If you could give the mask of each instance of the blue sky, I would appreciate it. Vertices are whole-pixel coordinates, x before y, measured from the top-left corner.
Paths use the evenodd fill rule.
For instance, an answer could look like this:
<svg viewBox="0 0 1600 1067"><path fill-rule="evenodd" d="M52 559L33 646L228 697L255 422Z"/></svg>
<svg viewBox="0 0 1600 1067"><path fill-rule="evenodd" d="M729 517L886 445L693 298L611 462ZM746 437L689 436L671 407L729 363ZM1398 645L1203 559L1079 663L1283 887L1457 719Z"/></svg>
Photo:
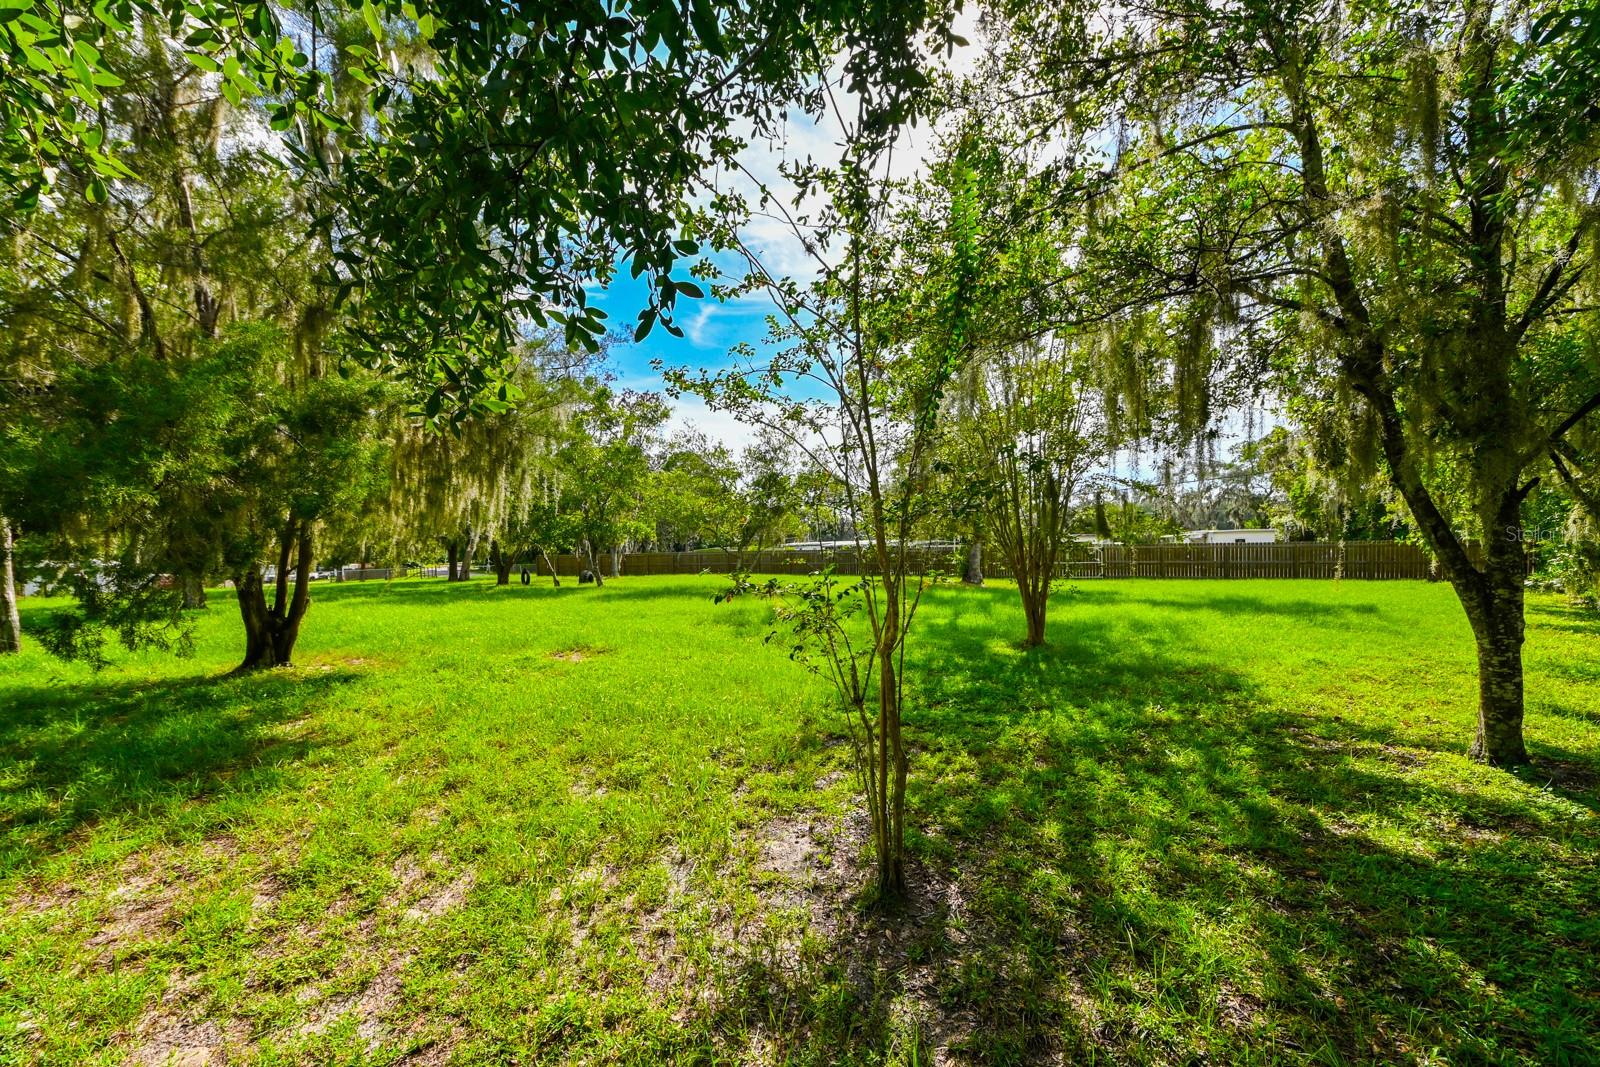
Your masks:
<svg viewBox="0 0 1600 1067"><path fill-rule="evenodd" d="M651 361L659 358L670 364L684 364L714 368L728 365L730 348L741 341L757 342L765 332L765 316L771 311L768 302L752 298L734 303L722 303L710 296L697 300L679 297L676 321L686 336L677 339L659 327L640 343L624 345L618 352L617 369L623 376L652 375ZM639 312L647 303L647 288L643 280L630 277L625 265L607 289L591 293L591 303L607 311L612 328L631 333ZM680 269L674 277L687 275ZM724 269L731 269L731 263L723 263Z"/></svg>
<svg viewBox="0 0 1600 1067"><path fill-rule="evenodd" d="M679 297L676 321L686 336L677 338L658 326L642 342L621 344L613 353L612 368L622 386L640 390L663 390L664 382L652 363L659 359L666 365L717 370L731 365L730 350L744 340L760 349L771 304L763 297L749 297L738 301L721 302L709 296L698 301ZM630 335L640 310L647 305L647 288L643 280L632 278L624 267L605 290L593 291L589 301L607 312L610 326ZM687 397L674 400L673 429L691 425L736 449L751 440L755 432L725 414L708 410L699 398ZM726 270L734 269L732 260L713 259Z"/></svg>

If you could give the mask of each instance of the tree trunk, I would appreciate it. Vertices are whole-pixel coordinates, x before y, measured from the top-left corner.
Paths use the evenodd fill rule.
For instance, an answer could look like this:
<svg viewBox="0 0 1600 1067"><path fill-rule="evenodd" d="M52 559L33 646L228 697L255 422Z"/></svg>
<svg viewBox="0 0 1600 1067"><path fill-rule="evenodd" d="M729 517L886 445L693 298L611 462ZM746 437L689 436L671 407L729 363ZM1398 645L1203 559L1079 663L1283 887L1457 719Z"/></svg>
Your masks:
<svg viewBox="0 0 1600 1067"><path fill-rule="evenodd" d="M620 546L614 546L611 551L610 564L610 578L621 578L621 562L622 550Z"/></svg>
<svg viewBox="0 0 1600 1067"><path fill-rule="evenodd" d="M898 665L900 637L900 589L898 576L886 574L882 581L884 590L883 623L877 650L879 665L878 747L876 764L872 769L872 786L877 792L877 810L881 813L875 843L877 862L877 898L885 904L903 898L906 890L904 863L904 803L907 774L907 760L903 743Z"/></svg>
<svg viewBox="0 0 1600 1067"><path fill-rule="evenodd" d="M584 552L588 567L597 588L602 587L604 580L600 572L592 543L586 538L583 543Z"/></svg>
<svg viewBox="0 0 1600 1067"><path fill-rule="evenodd" d="M14 567L13 538L9 521L0 516L0 654L21 652L21 627Z"/></svg>
<svg viewBox="0 0 1600 1067"><path fill-rule="evenodd" d="M293 595L286 594L289 577L286 566L279 569L275 585L273 603L269 608L259 567L253 566L245 573L235 576L236 591L246 635L246 652L237 672L290 665L301 622L309 606L309 588L313 549L311 531L306 524L291 524L285 532L279 560L288 560L293 541L298 540Z"/></svg>
<svg viewBox="0 0 1600 1067"><path fill-rule="evenodd" d="M1044 645L1048 604L1048 586L1041 590L1035 587L1031 582L1025 580L1019 586L1026 622L1026 635L1023 646L1030 648Z"/></svg>
<svg viewBox="0 0 1600 1067"><path fill-rule="evenodd" d="M490 557L496 576L496 586L502 586L510 584L510 578L515 562L515 554L507 554L502 551L497 540L491 540Z"/></svg>
<svg viewBox="0 0 1600 1067"><path fill-rule="evenodd" d="M207 605L204 581L199 574L183 574L180 578L182 589L184 608L192 610L204 609Z"/></svg>
<svg viewBox="0 0 1600 1067"><path fill-rule="evenodd" d="M1516 766L1529 762L1523 738L1524 696L1522 653L1525 632L1524 585L1526 566L1525 546L1502 527L1486 546L1485 568L1476 582L1455 583L1476 639L1479 676L1479 698L1477 732L1469 754L1475 759L1500 767Z"/></svg>
<svg viewBox="0 0 1600 1067"><path fill-rule="evenodd" d="M1377 374L1369 370L1366 377L1354 376L1356 387L1376 410L1391 482L1404 498L1419 529L1457 595L1473 629L1477 647L1480 685L1477 732L1470 752L1474 759L1505 768L1529 762L1522 733L1524 709L1521 652L1524 630L1523 603L1527 561L1525 545L1520 538L1522 500L1533 482L1518 490L1515 469L1497 496L1482 570L1474 563L1417 472L1395 398L1376 384ZM1378 364L1378 356L1368 356L1367 363Z"/></svg>
<svg viewBox="0 0 1600 1067"><path fill-rule="evenodd" d="M554 588L560 588L560 583L556 567L549 555L547 549L543 546L539 546L539 552L545 564L549 569Z"/></svg>
<svg viewBox="0 0 1600 1067"><path fill-rule="evenodd" d="M962 580L965 584L980 586L984 585L983 562L983 541L981 532L975 532L968 545L962 576Z"/></svg>
<svg viewBox="0 0 1600 1067"><path fill-rule="evenodd" d="M458 541L452 539L446 542L447 552L447 582L455 582L460 581L458 566L460 554L460 545Z"/></svg>
<svg viewBox="0 0 1600 1067"><path fill-rule="evenodd" d="M253 567L249 570L235 576L234 581L246 638L246 651L237 671L242 672L276 665L273 640L271 614L266 603L265 592L259 568Z"/></svg>

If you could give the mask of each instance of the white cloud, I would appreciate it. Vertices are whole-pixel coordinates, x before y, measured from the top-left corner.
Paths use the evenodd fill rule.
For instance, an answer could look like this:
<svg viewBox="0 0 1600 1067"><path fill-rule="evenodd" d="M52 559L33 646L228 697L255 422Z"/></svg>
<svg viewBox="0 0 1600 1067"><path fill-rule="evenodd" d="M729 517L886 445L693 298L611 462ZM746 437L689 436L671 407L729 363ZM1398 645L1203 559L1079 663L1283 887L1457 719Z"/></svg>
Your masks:
<svg viewBox="0 0 1600 1067"><path fill-rule="evenodd" d="M718 305L708 302L702 307L682 326L689 341L697 347L708 347L715 343L708 338L708 326Z"/></svg>
<svg viewBox="0 0 1600 1067"><path fill-rule="evenodd" d="M698 348L720 348L724 351L740 341L748 340L754 342L764 331L764 322L774 309L769 297L761 292L752 292L724 302L708 298L682 326L688 341Z"/></svg>
<svg viewBox="0 0 1600 1067"><path fill-rule="evenodd" d="M708 407L702 398L691 394L668 400L673 412L666 426L669 434L692 428L721 443L736 455L754 441L756 436L755 428L739 421L727 412L714 410Z"/></svg>
<svg viewBox="0 0 1600 1067"><path fill-rule="evenodd" d="M676 397L664 397L671 412L664 431L670 435L689 429L698 430L712 440L720 442L736 454L740 452L755 439L756 429L740 422L730 413L709 408L702 397L690 393ZM661 378L653 374L623 374L615 381L619 387L632 390L662 392L663 384Z"/></svg>

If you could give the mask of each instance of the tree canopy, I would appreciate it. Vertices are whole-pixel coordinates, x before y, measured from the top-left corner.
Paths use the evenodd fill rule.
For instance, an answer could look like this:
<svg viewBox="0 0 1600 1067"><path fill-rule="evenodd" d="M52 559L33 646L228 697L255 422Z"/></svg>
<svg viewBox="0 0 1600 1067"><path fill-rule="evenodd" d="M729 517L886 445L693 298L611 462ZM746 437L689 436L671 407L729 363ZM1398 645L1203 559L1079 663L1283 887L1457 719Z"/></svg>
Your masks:
<svg viewBox="0 0 1600 1067"><path fill-rule="evenodd" d="M816 115L824 109L823 75L842 62L842 84L869 106L858 136L885 146L917 105L928 82L921 65L924 48L948 44L947 11L927 0L893 4L852 0L735 4L631 0L619 4L428 5L416 25L432 50L425 65L374 66L375 135L346 161L341 195L347 215L340 256L342 285L361 302L360 335L376 363L408 377L426 391L429 416L458 414L474 393L497 381L519 321L561 323L571 344L592 344L607 328L603 311L589 304L586 286L624 270L649 288L634 334L642 339L658 322L673 334L678 297L702 298L703 284L673 272L702 251L693 208L719 196L717 176L738 166L738 152L750 139L776 135L794 106ZM384 29L372 19L380 51Z"/></svg>
<svg viewBox="0 0 1600 1067"><path fill-rule="evenodd" d="M1554 4L1512 12L1473 1L1441 8L1398 3L1377 7L1316 2L1219 8L1205 3L1099 9L1010 8L1014 66L1041 79L1033 129L1063 131L1076 152L1057 165L1063 198L1093 204L1098 222L1083 242L1079 321L1100 323L1111 358L1139 369L1137 381L1172 381L1179 425L1194 431L1209 423L1229 381L1307 399L1320 430L1338 433L1352 454L1357 478L1379 463L1461 597L1478 639L1483 695L1477 750L1495 763L1523 761L1520 652L1526 555L1519 509L1558 449L1600 405L1594 319L1596 275L1591 266L1600 214L1594 175L1600 152L1593 98L1592 18ZM1467 546L1481 538L1481 561Z"/></svg>

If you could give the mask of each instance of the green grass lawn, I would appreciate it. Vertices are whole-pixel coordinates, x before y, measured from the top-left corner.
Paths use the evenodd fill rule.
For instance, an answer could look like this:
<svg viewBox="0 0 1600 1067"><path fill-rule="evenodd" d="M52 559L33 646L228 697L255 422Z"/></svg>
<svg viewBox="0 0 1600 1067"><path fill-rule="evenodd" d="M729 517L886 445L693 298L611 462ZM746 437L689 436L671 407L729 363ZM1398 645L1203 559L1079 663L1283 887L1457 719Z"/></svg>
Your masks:
<svg viewBox="0 0 1600 1067"><path fill-rule="evenodd" d="M1414 583L1086 581L1055 598L1049 647L1024 654L1014 589L938 589L917 624L910 709L913 900L889 915L859 908L868 862L840 714L821 683L764 641L770 615L761 602L711 603L723 578L626 578L598 590L413 581L319 586L294 668L232 679L240 628L229 595L215 592L192 660L128 656L97 676L31 650L0 669L0 1063L1366 1063L1596 1063L1600 1044L1600 624L1544 597L1530 604L1528 735L1537 766L1515 777L1467 761L1476 688L1469 631L1448 587Z"/></svg>

